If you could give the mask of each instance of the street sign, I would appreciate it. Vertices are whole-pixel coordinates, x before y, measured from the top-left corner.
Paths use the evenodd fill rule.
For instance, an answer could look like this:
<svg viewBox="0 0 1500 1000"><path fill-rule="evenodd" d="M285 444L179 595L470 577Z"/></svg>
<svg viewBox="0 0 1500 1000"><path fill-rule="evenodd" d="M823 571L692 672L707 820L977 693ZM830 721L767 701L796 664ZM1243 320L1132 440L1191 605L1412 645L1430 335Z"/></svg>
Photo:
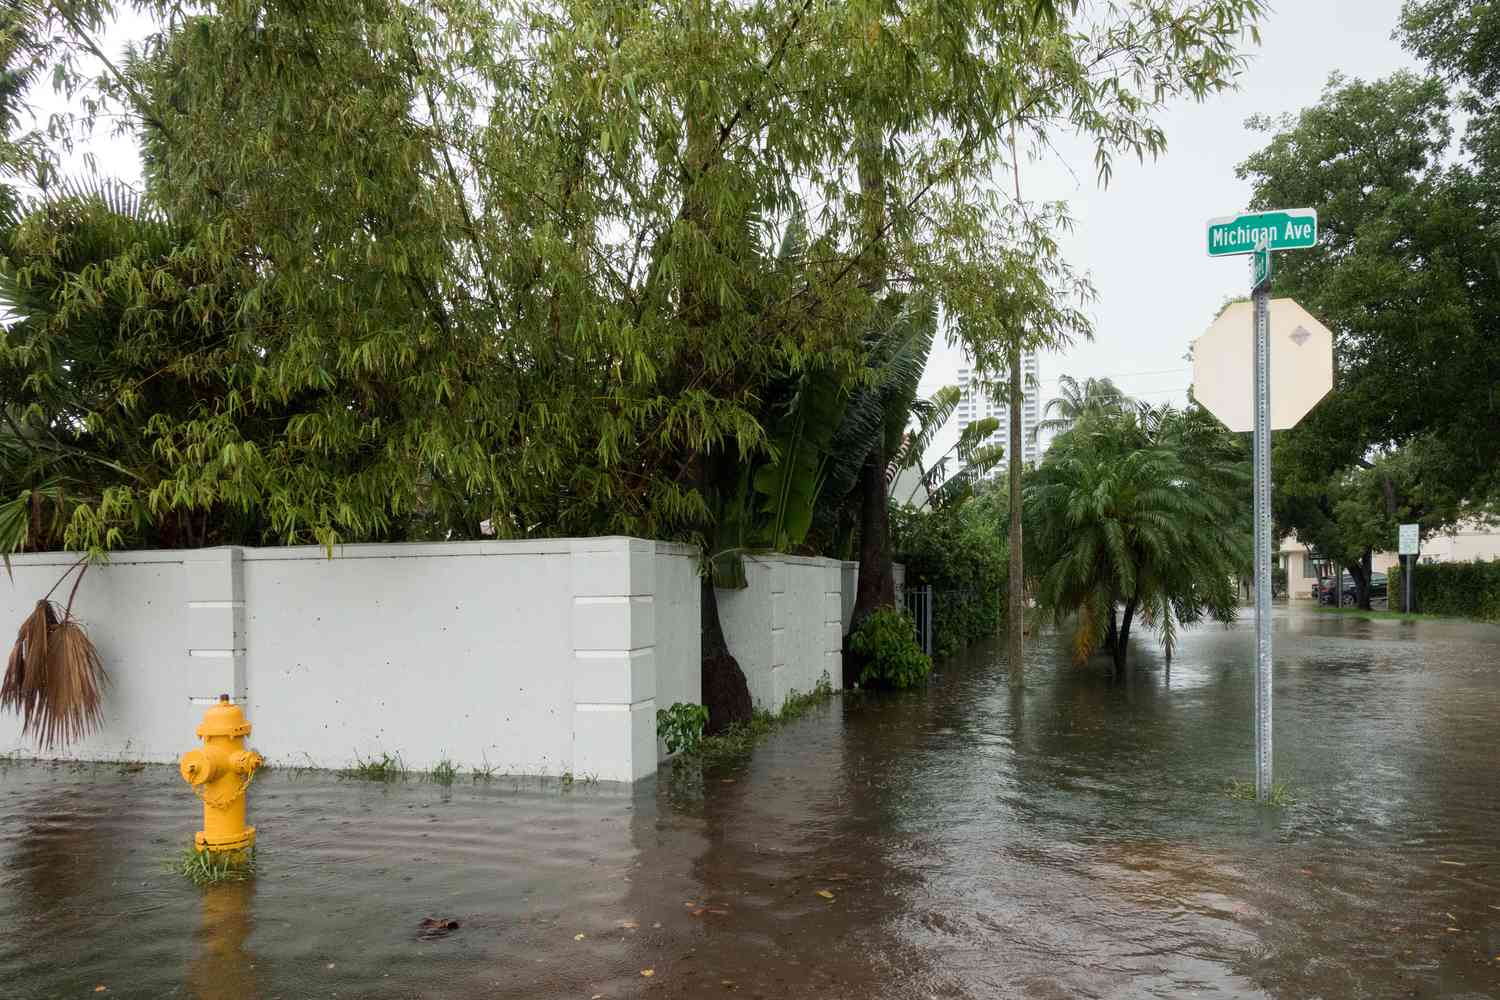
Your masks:
<svg viewBox="0 0 1500 1000"><path fill-rule="evenodd" d="M1420 548L1420 524L1400 524L1398 535L1398 556L1414 556L1419 554Z"/></svg>
<svg viewBox="0 0 1500 1000"><path fill-rule="evenodd" d="M1240 255L1253 253L1262 239L1266 242L1270 251L1276 251L1314 247L1317 241L1317 212L1311 208L1299 208L1267 211L1213 219L1209 221L1207 231L1207 248L1210 256Z"/></svg>
<svg viewBox="0 0 1500 1000"><path fill-rule="evenodd" d="M1270 340L1272 348L1270 378L1270 412L1272 429L1287 429L1293 426L1333 388L1333 333L1290 298L1277 298L1269 301ZM1232 431L1252 431L1255 416L1253 303L1239 302L1231 304L1193 345L1193 396Z"/></svg>
<svg viewBox="0 0 1500 1000"><path fill-rule="evenodd" d="M1272 260L1270 250L1266 247L1260 247L1250 255L1251 265L1251 287L1252 293L1268 286L1272 272Z"/></svg>
<svg viewBox="0 0 1500 1000"><path fill-rule="evenodd" d="M1311 208L1271 211L1210 220L1206 241L1211 257L1251 253L1251 302L1230 305L1193 347L1195 397L1234 431L1252 430L1255 611L1256 646L1253 723L1257 801L1268 804L1272 794L1273 710L1272 561L1272 508L1271 441L1273 428L1291 427L1332 388L1332 334L1291 299L1270 300L1271 251L1313 247L1317 238L1317 212ZM1272 351L1273 342L1283 342L1277 351Z"/></svg>

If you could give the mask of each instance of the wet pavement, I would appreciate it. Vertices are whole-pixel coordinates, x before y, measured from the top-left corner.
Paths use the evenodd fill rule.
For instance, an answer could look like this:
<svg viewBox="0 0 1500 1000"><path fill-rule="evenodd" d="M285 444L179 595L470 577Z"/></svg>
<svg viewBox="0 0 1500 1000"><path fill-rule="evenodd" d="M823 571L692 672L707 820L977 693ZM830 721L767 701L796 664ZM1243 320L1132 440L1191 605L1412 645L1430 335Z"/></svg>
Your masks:
<svg viewBox="0 0 1500 1000"><path fill-rule="evenodd" d="M1036 998L1111 997L1500 998L1500 628L1439 621L1370 621L1298 610L1277 616L1276 764L1298 801L1269 811L1224 795L1227 780L1251 777L1249 624L1187 632L1169 668L1148 638L1127 681L1068 665L1061 636L1033 642L1025 692L1010 693L999 646L944 666L927 691L839 700L775 734L745 763L721 769L682 766L632 790L521 779L374 785L312 772L271 771L253 785L253 820L261 831L260 873L253 882L198 890L165 869L196 828L195 803L172 769L0 764L0 997L100 996L238 998L408 997L583 998L603 997ZM459 921L453 931L422 930L426 917Z"/></svg>

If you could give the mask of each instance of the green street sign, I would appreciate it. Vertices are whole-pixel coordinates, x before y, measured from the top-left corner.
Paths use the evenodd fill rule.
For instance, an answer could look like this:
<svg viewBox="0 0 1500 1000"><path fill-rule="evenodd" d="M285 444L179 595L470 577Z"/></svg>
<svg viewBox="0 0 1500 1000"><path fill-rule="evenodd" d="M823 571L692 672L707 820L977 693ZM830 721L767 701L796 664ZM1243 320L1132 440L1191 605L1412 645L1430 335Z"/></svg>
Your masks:
<svg viewBox="0 0 1500 1000"><path fill-rule="evenodd" d="M1277 210L1211 219L1207 229L1207 248L1210 256L1244 255L1254 252L1263 239L1271 251L1308 248L1315 246L1317 239L1317 214L1314 208Z"/></svg>
<svg viewBox="0 0 1500 1000"><path fill-rule="evenodd" d="M1272 271L1271 254L1268 248L1261 247L1255 250L1251 255L1251 291L1254 292L1269 284Z"/></svg>

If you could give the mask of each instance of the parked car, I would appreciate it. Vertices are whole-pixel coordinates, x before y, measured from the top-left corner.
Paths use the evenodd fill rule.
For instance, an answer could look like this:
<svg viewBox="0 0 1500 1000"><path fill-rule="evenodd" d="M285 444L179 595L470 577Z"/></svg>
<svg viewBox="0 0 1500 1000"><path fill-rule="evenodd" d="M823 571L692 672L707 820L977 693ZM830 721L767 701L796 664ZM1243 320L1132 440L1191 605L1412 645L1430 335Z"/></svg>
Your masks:
<svg viewBox="0 0 1500 1000"><path fill-rule="evenodd" d="M1377 572L1371 574L1369 590L1369 595L1372 600L1387 597L1388 593L1388 583L1386 574ZM1352 579L1347 579L1344 589L1345 604L1353 604L1357 597L1357 589Z"/></svg>

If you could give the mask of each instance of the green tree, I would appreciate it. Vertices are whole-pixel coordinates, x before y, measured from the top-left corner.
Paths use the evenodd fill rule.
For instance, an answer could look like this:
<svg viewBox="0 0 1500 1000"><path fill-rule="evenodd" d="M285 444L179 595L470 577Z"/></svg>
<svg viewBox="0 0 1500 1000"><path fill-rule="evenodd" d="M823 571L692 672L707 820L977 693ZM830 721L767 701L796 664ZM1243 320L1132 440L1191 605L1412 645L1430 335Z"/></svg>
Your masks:
<svg viewBox="0 0 1500 1000"><path fill-rule="evenodd" d="M1044 567L1033 583L1037 603L1060 623L1075 615L1074 654L1081 663L1102 646L1110 647L1117 673L1125 669L1132 626L1138 617L1158 632L1170 658L1179 626L1209 619L1232 622L1237 609L1236 581L1250 561L1247 507L1249 471L1241 445L1200 410L1181 412L1166 407L1087 415L1056 440L1026 486L1027 563Z"/></svg>
<svg viewBox="0 0 1500 1000"><path fill-rule="evenodd" d="M1415 512L1431 529L1463 509L1452 497L1481 502L1495 491L1500 444L1491 430L1500 419L1500 349L1486 331L1493 323L1496 283L1490 204L1469 161L1451 162L1450 99L1441 80L1403 73L1372 83L1333 78L1320 103L1293 118L1251 120L1251 126L1272 135L1268 145L1241 165L1241 175L1253 181L1256 205L1313 204L1320 212L1320 246L1279 260L1275 291L1295 298L1334 330L1338 362L1335 391L1295 428L1278 435L1274 460L1277 524L1351 572L1361 606L1368 607L1372 551L1392 548L1397 511ZM1419 479L1402 474L1414 461L1426 470Z"/></svg>

